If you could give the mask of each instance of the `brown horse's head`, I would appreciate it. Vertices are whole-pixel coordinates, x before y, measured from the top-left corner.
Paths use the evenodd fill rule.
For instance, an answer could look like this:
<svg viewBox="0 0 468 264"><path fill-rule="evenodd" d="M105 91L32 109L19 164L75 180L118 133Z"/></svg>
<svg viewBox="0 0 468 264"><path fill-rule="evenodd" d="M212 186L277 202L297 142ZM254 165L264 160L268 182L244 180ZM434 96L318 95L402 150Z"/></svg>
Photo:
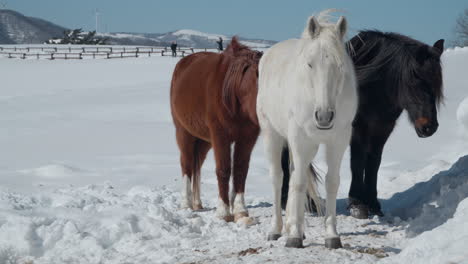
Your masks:
<svg viewBox="0 0 468 264"><path fill-rule="evenodd" d="M257 83L258 77L258 67L259 61L262 55L262 52L254 51L243 45L237 40L237 37L233 37L230 44L223 53L223 63L228 66L228 67L223 84L222 97L224 105L232 117L241 114L247 115L256 125L258 123L256 112Z"/></svg>

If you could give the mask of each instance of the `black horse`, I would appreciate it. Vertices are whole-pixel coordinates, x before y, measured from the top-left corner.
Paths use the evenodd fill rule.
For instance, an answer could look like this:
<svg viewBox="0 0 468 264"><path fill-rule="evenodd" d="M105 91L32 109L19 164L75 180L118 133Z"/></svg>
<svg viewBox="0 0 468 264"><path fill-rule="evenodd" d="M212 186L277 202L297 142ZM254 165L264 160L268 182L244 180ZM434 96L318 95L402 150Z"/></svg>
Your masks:
<svg viewBox="0 0 468 264"><path fill-rule="evenodd" d="M348 52L354 63L358 82L359 100L358 109L353 124L352 138L350 143L351 149L351 165L352 179L348 202L351 215L357 218L367 218L369 214L383 216L380 204L377 198L377 176L381 161L383 148L396 123L403 110L407 110L410 122L414 125L418 137L428 137L434 134L438 128L437 109L443 97L442 82L442 73L440 58L444 48L444 39L438 40L432 47L404 35L374 31L363 31L347 42ZM283 178L282 195L282 205L284 209L287 201L290 170L290 162L288 149L284 149L282 157Z"/></svg>

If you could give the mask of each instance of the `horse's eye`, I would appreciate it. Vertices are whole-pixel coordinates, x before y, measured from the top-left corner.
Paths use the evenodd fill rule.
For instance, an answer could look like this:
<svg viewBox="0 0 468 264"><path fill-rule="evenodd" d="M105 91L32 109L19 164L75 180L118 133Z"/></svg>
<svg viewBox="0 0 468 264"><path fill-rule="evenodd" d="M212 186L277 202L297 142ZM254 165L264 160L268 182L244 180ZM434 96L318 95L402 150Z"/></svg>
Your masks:
<svg viewBox="0 0 468 264"><path fill-rule="evenodd" d="M309 62L308 64L309 68L312 68L312 66Z"/></svg>

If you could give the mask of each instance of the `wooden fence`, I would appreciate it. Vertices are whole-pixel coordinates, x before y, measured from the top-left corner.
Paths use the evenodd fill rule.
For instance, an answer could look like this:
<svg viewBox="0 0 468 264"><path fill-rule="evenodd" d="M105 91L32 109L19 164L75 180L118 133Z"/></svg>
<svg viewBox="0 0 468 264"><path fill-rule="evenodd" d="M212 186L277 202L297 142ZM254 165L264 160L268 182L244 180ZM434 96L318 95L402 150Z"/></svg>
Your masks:
<svg viewBox="0 0 468 264"><path fill-rule="evenodd" d="M26 59L30 58L41 59L48 59L52 60L59 59L69 60L67 59L102 58L108 59L117 58L132 58L146 56L146 57L157 56L172 56L172 51L167 47L152 47L148 46L138 47L112 46L83 46L77 47L69 45L65 46L40 46L34 47L0 46L0 57ZM185 47L177 48L177 56L181 57L201 51L216 51L216 49L198 49Z"/></svg>

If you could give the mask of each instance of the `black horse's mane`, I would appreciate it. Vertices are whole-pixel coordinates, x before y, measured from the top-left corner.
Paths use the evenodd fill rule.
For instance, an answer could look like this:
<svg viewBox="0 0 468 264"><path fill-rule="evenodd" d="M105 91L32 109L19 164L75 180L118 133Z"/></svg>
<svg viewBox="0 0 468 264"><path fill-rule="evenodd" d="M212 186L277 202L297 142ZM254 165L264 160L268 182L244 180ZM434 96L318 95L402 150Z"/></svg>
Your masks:
<svg viewBox="0 0 468 264"><path fill-rule="evenodd" d="M424 85L435 98L438 105L443 99L442 85L435 85L442 82L442 75L440 63L440 53L434 48L412 38L396 33L386 33L375 30L368 30L360 32L347 43L348 52L353 60L359 85L361 86L371 83L379 82L379 80L388 80L384 85L398 90L398 97L409 97L414 103L419 103L420 93L423 92L415 82L428 82Z"/></svg>

